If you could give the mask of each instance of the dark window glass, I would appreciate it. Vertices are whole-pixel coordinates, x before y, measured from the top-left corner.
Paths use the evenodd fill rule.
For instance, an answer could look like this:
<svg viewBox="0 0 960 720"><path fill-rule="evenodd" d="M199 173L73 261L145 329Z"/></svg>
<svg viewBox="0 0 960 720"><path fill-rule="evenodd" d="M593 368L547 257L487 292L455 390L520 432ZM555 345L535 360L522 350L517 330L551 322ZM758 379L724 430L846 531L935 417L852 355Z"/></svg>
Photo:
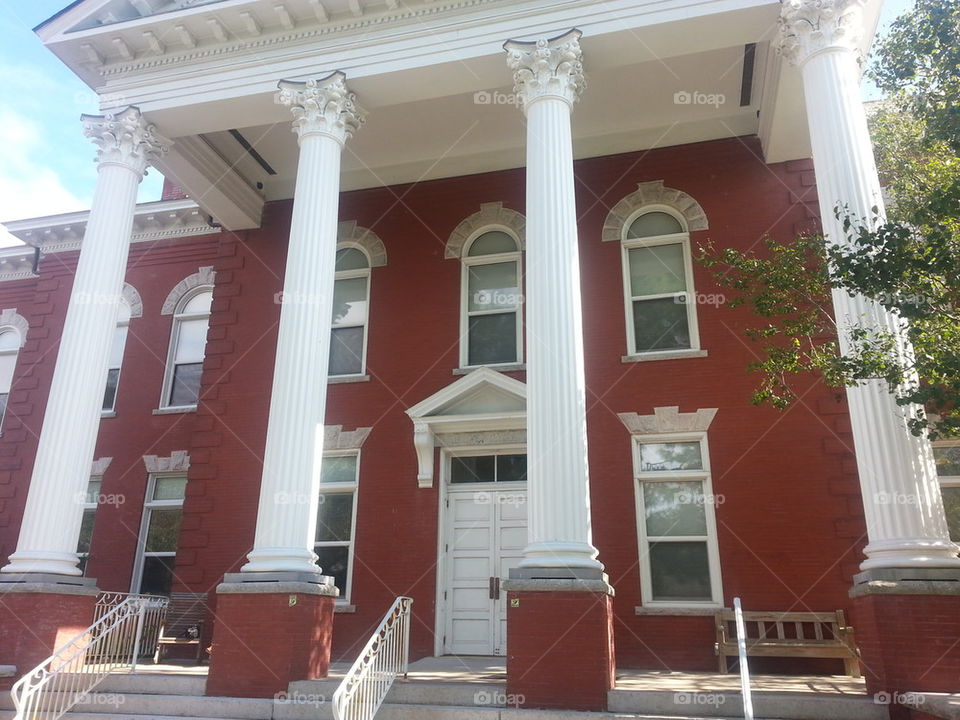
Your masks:
<svg viewBox="0 0 960 720"><path fill-rule="evenodd" d="M181 364L175 366L169 404L173 407L196 405L198 401L202 371L202 361L201 363Z"/></svg>
<svg viewBox="0 0 960 720"><path fill-rule="evenodd" d="M360 374L362 370L364 327L332 328L331 337L329 368L328 372L330 376Z"/></svg>
<svg viewBox="0 0 960 720"><path fill-rule="evenodd" d="M495 482L495 456L489 455L487 456L465 457L452 457L451 462L451 483L458 483Z"/></svg>
<svg viewBox="0 0 960 720"><path fill-rule="evenodd" d="M340 598L345 597L349 559L349 548L345 546L328 546L326 547L317 547L315 551L318 557L317 563L322 569L323 574L333 576L335 584L340 591Z"/></svg>
<svg viewBox="0 0 960 720"><path fill-rule="evenodd" d="M473 316L469 320L469 354L468 361L470 365L484 365L517 362L516 322L518 316L513 312L509 313Z"/></svg>
<svg viewBox="0 0 960 720"><path fill-rule="evenodd" d="M139 591L144 594L169 595L172 587L175 562L175 556L164 557L146 556L144 560L143 571Z"/></svg>
<svg viewBox="0 0 960 720"><path fill-rule="evenodd" d="M636 352L655 350L684 349L690 347L690 337L688 325L686 303L677 301L681 298L670 297L658 299L633 301Z"/></svg>
<svg viewBox="0 0 960 720"><path fill-rule="evenodd" d="M173 508L169 509L150 509L150 521L145 546L146 552L176 552L182 515L181 508Z"/></svg>
<svg viewBox="0 0 960 720"><path fill-rule="evenodd" d="M943 499L948 526L950 539L956 542L960 542L960 487L951 487L942 487Z"/></svg>
<svg viewBox="0 0 960 720"><path fill-rule="evenodd" d="M7 393L0 393L0 422L5 415L9 394Z"/></svg>
<svg viewBox="0 0 960 720"><path fill-rule="evenodd" d="M526 481L527 465L527 456L524 454L516 455L502 455L496 456L497 468L497 482L503 482Z"/></svg>
<svg viewBox="0 0 960 720"><path fill-rule="evenodd" d="M118 384L120 369L118 368L108 369L107 381L102 408L105 411L110 411L114 409Z"/></svg>
<svg viewBox="0 0 960 720"><path fill-rule="evenodd" d="M649 558L651 573L653 599L661 601L708 601L712 599L711 591L707 543L700 541L689 542L652 542L649 547Z"/></svg>
<svg viewBox="0 0 960 720"><path fill-rule="evenodd" d="M328 493L321 495L319 509L316 537L316 542L343 541L350 541L351 537L353 502L353 492L348 493Z"/></svg>
<svg viewBox="0 0 960 720"><path fill-rule="evenodd" d="M95 518L96 510L90 509L83 512L81 528L78 543L77 552L83 554L88 554L90 551L90 546Z"/></svg>

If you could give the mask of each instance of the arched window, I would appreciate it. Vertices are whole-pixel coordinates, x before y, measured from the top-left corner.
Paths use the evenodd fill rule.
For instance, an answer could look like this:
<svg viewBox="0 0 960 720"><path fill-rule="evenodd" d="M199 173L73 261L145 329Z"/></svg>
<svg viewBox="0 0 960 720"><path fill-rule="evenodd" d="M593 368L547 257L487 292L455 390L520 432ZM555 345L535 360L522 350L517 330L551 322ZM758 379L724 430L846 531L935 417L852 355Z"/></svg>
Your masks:
<svg viewBox="0 0 960 720"><path fill-rule="evenodd" d="M0 424L2 424L6 409L15 369L18 353L22 343L20 334L14 327L0 327Z"/></svg>
<svg viewBox="0 0 960 720"><path fill-rule="evenodd" d="M628 349L630 355L699 349L699 344L689 234L682 216L665 207L652 206L640 210L623 225L622 251L627 327Z"/></svg>
<svg viewBox="0 0 960 720"><path fill-rule="evenodd" d="M106 386L101 411L108 414L114 412L121 368L131 314L131 308L126 298L121 298L118 313L118 318L110 354Z"/></svg>
<svg viewBox="0 0 960 720"><path fill-rule="evenodd" d="M466 244L462 257L461 342L461 367L469 367L514 364L522 362L521 271L520 245L516 237L502 229L495 228L482 231Z"/></svg>
<svg viewBox="0 0 960 720"><path fill-rule="evenodd" d="M344 376L363 375L365 371L365 362L370 281L370 261L366 253L358 247L348 246L337 250L328 375L333 376Z"/></svg>
<svg viewBox="0 0 960 720"><path fill-rule="evenodd" d="M195 407L198 401L213 290L212 286L201 286L184 295L176 306L164 384L161 408L191 409Z"/></svg>

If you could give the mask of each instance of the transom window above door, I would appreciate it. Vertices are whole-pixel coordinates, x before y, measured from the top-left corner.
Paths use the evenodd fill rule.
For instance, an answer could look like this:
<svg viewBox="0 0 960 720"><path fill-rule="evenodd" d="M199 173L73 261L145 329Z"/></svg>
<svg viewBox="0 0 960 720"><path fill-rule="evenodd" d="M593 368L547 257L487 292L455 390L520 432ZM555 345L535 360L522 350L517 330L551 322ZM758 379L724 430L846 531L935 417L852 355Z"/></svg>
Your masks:
<svg viewBox="0 0 960 720"><path fill-rule="evenodd" d="M451 457L450 483L455 484L519 482L525 482L527 478L527 454L501 454L499 455L455 456Z"/></svg>

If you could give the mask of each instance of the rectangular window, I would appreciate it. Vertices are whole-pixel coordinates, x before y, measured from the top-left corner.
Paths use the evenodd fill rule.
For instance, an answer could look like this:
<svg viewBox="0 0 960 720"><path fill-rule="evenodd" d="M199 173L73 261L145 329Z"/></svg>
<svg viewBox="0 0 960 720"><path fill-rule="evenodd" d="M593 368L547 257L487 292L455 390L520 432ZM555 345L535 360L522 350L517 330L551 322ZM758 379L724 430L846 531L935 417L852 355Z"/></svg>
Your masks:
<svg viewBox="0 0 960 720"><path fill-rule="evenodd" d="M520 362L520 310L521 302L519 272L519 261L514 259L504 262L487 262L471 258L464 266L465 271L466 349L466 366L496 365Z"/></svg>
<svg viewBox="0 0 960 720"><path fill-rule="evenodd" d="M627 305L629 350L633 354L652 352L661 352L699 348L695 308L691 300L692 280L692 264L688 239L685 235L679 238L650 240L626 239L623 246L626 299Z"/></svg>
<svg viewBox="0 0 960 720"><path fill-rule="evenodd" d="M318 508L318 517L315 541L315 551L318 557L317 561L324 574L332 576L340 592L338 602L349 603L351 593L359 464L359 452L353 452L348 454L330 454L323 457L321 468L321 491Z"/></svg>
<svg viewBox="0 0 960 720"><path fill-rule="evenodd" d="M705 435L697 434L671 437L645 437L636 441L634 463L636 471L638 526L642 592L645 605L695 606L700 605L718 606L722 603L715 517L716 498L712 492Z"/></svg>
<svg viewBox="0 0 960 720"><path fill-rule="evenodd" d="M507 455L458 456L451 457L451 469L450 482L454 484L503 482L521 482L526 481L527 464L527 454L511 454Z"/></svg>
<svg viewBox="0 0 960 720"><path fill-rule="evenodd" d="M102 412L113 412L115 408L116 398L122 361L128 330L128 324L118 324L115 330L108 368L107 382L102 407Z"/></svg>
<svg viewBox="0 0 960 720"><path fill-rule="evenodd" d="M169 595L172 587L176 553L182 515L182 508L187 480L186 475L154 475L148 481L147 494L142 517L137 561L132 592L150 594Z"/></svg>
<svg viewBox="0 0 960 720"><path fill-rule="evenodd" d="M102 478L96 477L89 480L83 504L83 513L80 533L78 541L77 552L79 559L78 566L82 574L85 574L86 567L89 556L93 530L98 502L101 490Z"/></svg>
<svg viewBox="0 0 960 720"><path fill-rule="evenodd" d="M330 347L329 376L361 375L364 371L366 328L368 316L368 275L338 278L334 285L333 311ZM363 274L369 270L361 270Z"/></svg>
<svg viewBox="0 0 960 720"><path fill-rule="evenodd" d="M944 507L951 541L960 542L960 440L949 440L936 443L933 448L934 455L941 486Z"/></svg>

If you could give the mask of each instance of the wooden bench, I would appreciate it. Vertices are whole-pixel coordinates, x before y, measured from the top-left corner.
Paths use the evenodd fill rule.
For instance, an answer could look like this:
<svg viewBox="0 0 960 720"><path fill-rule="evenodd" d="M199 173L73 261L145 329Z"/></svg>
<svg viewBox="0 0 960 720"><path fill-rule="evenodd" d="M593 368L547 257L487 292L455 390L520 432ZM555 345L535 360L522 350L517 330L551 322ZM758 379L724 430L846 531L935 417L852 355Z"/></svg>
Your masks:
<svg viewBox="0 0 960 720"><path fill-rule="evenodd" d="M744 611L745 639L747 657L839 658L844 661L846 674L856 678L860 677L859 653L854 640L854 630L846 624L843 611L839 610L835 612L787 612L783 613ZM715 614L717 637L715 647L720 673L728 673L727 658L738 656L735 614L732 609L723 609Z"/></svg>
<svg viewBox="0 0 960 720"><path fill-rule="evenodd" d="M159 633L154 661L158 663L162 660L165 649L174 646L196 647L196 660L200 663L202 655L201 641L204 621L207 614L206 595L190 593L172 593L164 621Z"/></svg>

